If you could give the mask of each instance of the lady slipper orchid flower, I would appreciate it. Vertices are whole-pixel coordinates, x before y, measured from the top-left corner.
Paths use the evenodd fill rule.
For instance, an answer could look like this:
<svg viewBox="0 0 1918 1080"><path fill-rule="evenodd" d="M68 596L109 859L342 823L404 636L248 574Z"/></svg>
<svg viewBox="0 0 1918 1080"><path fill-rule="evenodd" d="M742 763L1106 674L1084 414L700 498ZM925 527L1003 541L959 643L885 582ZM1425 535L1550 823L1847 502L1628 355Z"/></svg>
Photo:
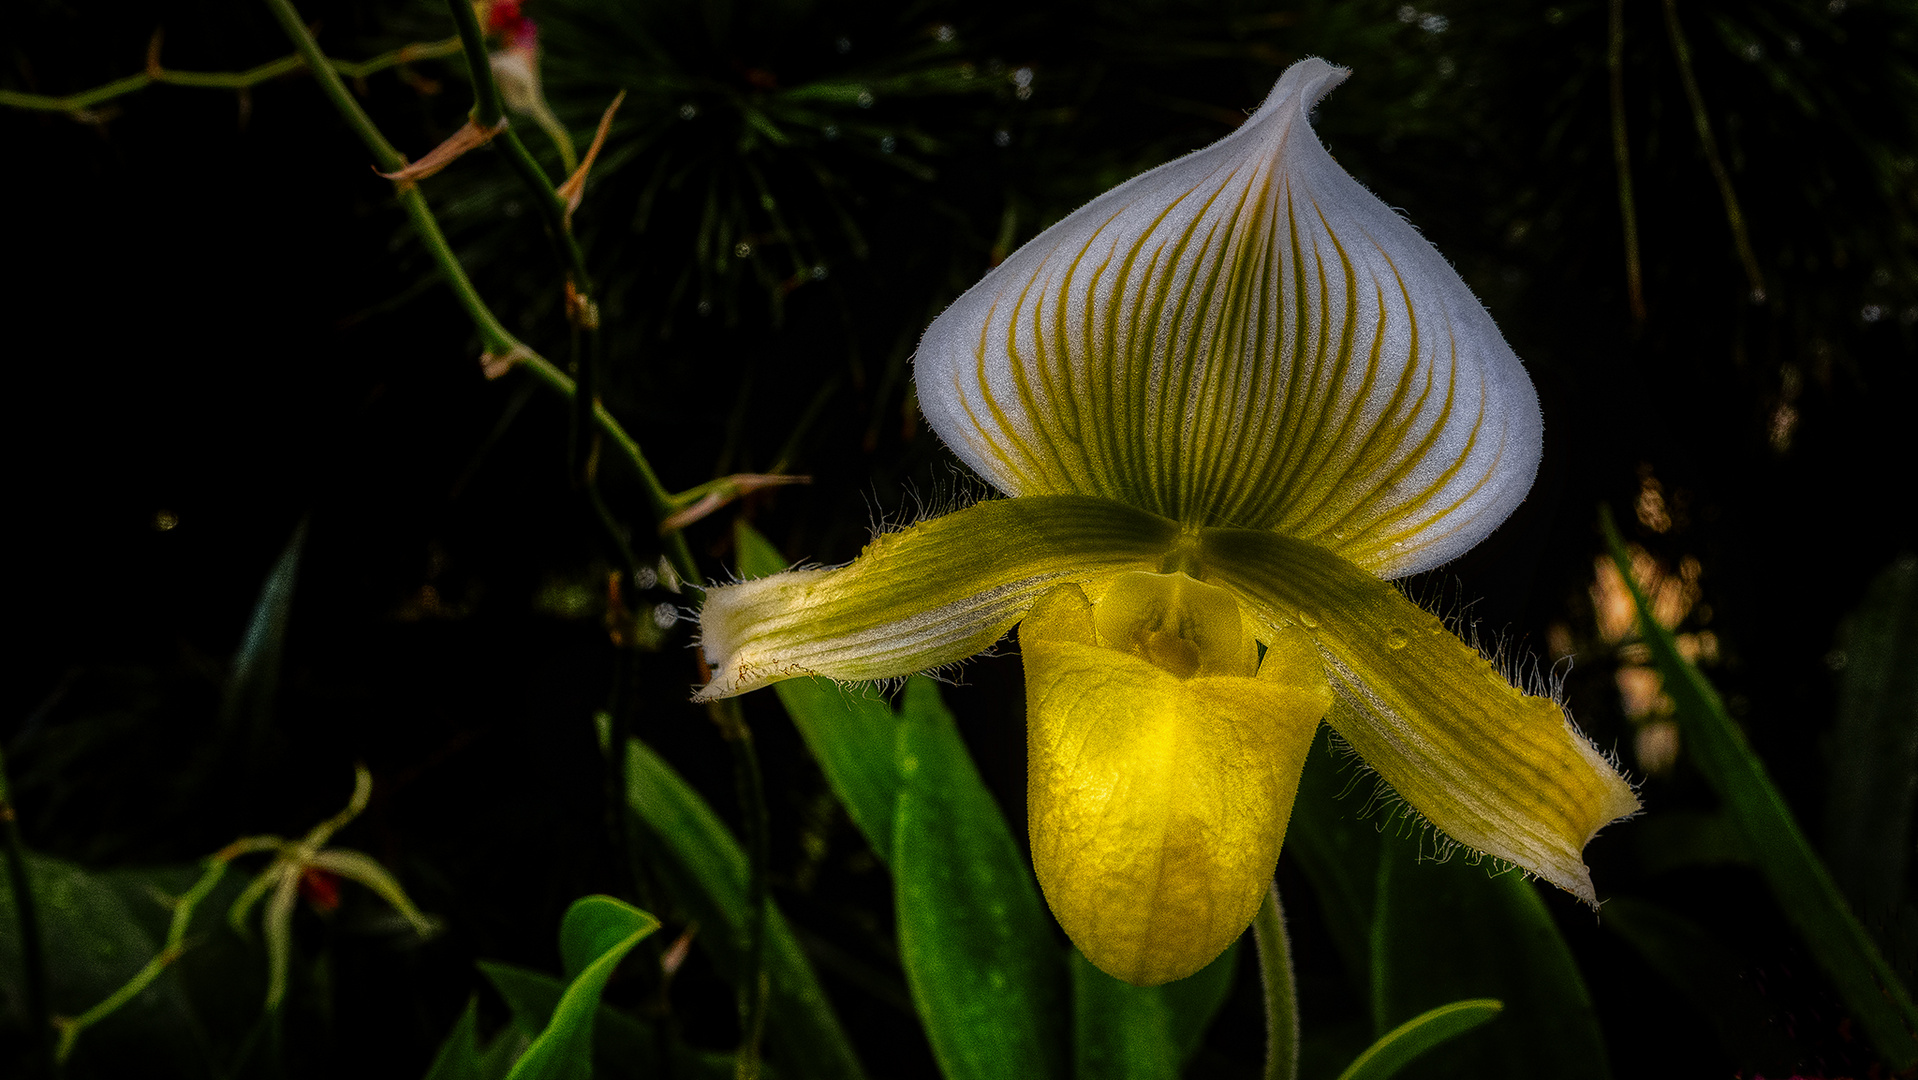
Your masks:
<svg viewBox="0 0 1918 1080"><path fill-rule="evenodd" d="M849 566L792 571L710 590L700 620L712 677L699 699L736 695L790 677L884 680L976 655L1018 624L1028 701L1030 847L1042 891L1068 935L1097 967L1139 985L1189 976L1225 950L1257 913L1274 869L1307 752L1322 718L1418 813L1452 839L1596 903L1582 848L1603 825L1638 809L1631 787L1548 697L1528 695L1387 581L1452 560L1490 533L1526 495L1540 458L1541 418L1530 380L1483 307L1432 245L1334 163L1308 124L1311 110L1348 72L1313 58L1294 64L1247 123L1220 142L1125 182L1039 235L962 296L927 329L914 364L921 405L933 429L963 461L1007 495L876 538Z"/></svg>

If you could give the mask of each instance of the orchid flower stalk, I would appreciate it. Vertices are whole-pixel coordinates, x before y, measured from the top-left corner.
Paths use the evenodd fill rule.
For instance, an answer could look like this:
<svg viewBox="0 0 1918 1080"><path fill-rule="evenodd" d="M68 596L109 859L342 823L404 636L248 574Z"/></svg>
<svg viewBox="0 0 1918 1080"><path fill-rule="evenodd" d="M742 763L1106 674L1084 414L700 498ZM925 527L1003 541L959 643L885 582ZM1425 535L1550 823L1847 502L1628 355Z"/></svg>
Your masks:
<svg viewBox="0 0 1918 1080"><path fill-rule="evenodd" d="M1123 183L1039 235L962 296L926 330L914 366L927 421L957 456L1005 495L877 538L849 566L788 572L709 590L701 616L702 644L714 674L699 699L736 695L790 677L880 680L953 663L984 650L1018 624L1027 695L1030 840L1037 877L1058 921L1094 965L1138 985L1191 975L1228 947L1256 914L1275 867L1307 751L1322 719L1415 811L1452 840L1597 902L1582 850L1599 828L1638 809L1632 788L1548 697L1530 695L1388 582L1457 557L1486 536L1525 498L1540 459L1542 422L1533 386L1484 308L1434 247L1336 164L1310 128L1311 109L1349 73L1316 58L1293 64L1248 122L1219 142Z"/></svg>

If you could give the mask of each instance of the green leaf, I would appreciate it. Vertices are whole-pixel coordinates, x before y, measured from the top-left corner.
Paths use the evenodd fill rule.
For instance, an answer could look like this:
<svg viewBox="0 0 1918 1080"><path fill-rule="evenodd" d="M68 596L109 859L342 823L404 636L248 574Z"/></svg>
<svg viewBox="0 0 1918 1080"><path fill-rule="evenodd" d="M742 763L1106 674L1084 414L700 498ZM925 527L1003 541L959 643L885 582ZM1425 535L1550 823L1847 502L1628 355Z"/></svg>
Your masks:
<svg viewBox="0 0 1918 1080"><path fill-rule="evenodd" d="M1087 1080L1172 1080L1178 1076L1181 1054L1173 1034L1171 1011L1160 986L1136 988L1097 969L1075 948L1068 953L1074 1006L1074 1076Z"/></svg>
<svg viewBox="0 0 1918 1080"><path fill-rule="evenodd" d="M1832 654L1843 663L1830 766L1830 800L1826 816L1826 845L1833 875L1869 923L1884 923L1900 905L1910 855L1914 796L1918 794L1918 559L1907 553L1873 580L1860 607L1846 620L1839 652Z"/></svg>
<svg viewBox="0 0 1918 1080"><path fill-rule="evenodd" d="M1403 1022L1436 1007L1464 999L1495 998L1507 1003L1506 1017L1494 1029L1462 1038L1441 1054L1414 1065L1415 1076L1525 1079L1548 1076L1558 1080L1603 1080L1610 1076L1603 1040L1589 996L1569 950L1532 883L1517 871L1491 876L1490 867L1459 856L1443 863L1417 859L1429 837L1383 842L1380 852L1372 938L1374 1035L1383 1036Z"/></svg>
<svg viewBox="0 0 1918 1080"><path fill-rule="evenodd" d="M773 688L854 823L882 862L892 855L892 827L900 779L893 759L898 718L891 704L870 687L845 687L822 678L787 679ZM735 530L741 573L750 579L785 571L787 563L771 543L742 521Z"/></svg>
<svg viewBox="0 0 1918 1080"><path fill-rule="evenodd" d="M1171 1036L1181 1062L1190 1060L1203 1043L1208 1029L1233 989L1238 959L1238 943L1233 944L1208 966L1193 976L1157 987L1165 1003Z"/></svg>
<svg viewBox="0 0 1918 1080"><path fill-rule="evenodd" d="M594 1065L597 1078L629 1077L637 1080L663 1075L704 1080L721 1080L734 1074L731 1055L695 1051L669 1037L663 1050L669 1059L662 1062L661 1040L653 1026L608 1005L601 1003L594 1024ZM548 974L499 962L481 961L477 966L506 1003L512 1015L512 1024L498 1035L486 1056L505 1058L494 1071L481 1070L480 1076L503 1076L509 1063L546 1025L568 986L565 981Z"/></svg>
<svg viewBox="0 0 1918 1080"><path fill-rule="evenodd" d="M615 951L622 955L659 926L658 920L648 913L610 896L599 895L582 898L570 906L562 921L560 936L560 947L563 969L569 979L578 980L586 970Z"/></svg>
<svg viewBox="0 0 1918 1080"><path fill-rule="evenodd" d="M1631 837L1643 868L1647 874L1659 874L1687 866L1752 865L1753 859L1741 828L1724 812L1707 813L1679 810L1665 810L1632 824Z"/></svg>
<svg viewBox="0 0 1918 1080"><path fill-rule="evenodd" d="M48 1004L57 1016L78 1017L110 999L148 966L163 950L173 909L165 900L185 893L199 877L199 866L97 873L70 862L26 852L24 861L36 904L44 954L48 959ZM69 1066L74 1075L203 1074L212 1069L204 1012L186 988L176 967L170 967L78 1036ZM24 998L22 949L11 876L0 872L0 1001L20 1003ZM235 942L221 934L222 959L241 965L224 980L244 988L252 1015L257 1015L260 983L254 959L236 955ZM201 931L218 920L210 917L195 928ZM217 902L201 904L201 911L217 910ZM227 887L220 898L229 900L236 889Z"/></svg>
<svg viewBox="0 0 1918 1080"><path fill-rule="evenodd" d="M227 682L220 717L229 726L246 720L256 738L271 719L278 685L286 631L308 524L303 517L265 579Z"/></svg>
<svg viewBox="0 0 1918 1080"><path fill-rule="evenodd" d="M1918 1044L1910 1033L1918 1030L1918 1007L1851 911L1826 868L1813 851L1789 809L1712 686L1679 652L1670 631L1644 614L1650 609L1639 583L1632 577L1630 557L1607 509L1600 519L1611 554L1637 605L1640 629L1675 708L1676 720L1694 761L1740 828L1778 902L1880 1052L1899 1070L1918 1063Z"/></svg>
<svg viewBox="0 0 1918 1080"><path fill-rule="evenodd" d="M932 681L917 677L907 684L897 746L902 785L893 829L895 892L900 950L909 985L940 1067L948 1080L1062 1078L1066 1071L1065 988L1059 952L1032 876L992 796L984 786Z"/></svg>
<svg viewBox="0 0 1918 1080"><path fill-rule="evenodd" d="M1386 1080L1415 1058L1436 1046L1491 1020L1503 1010L1503 1003L1495 999L1482 998L1455 1002L1429 1010L1402 1024L1376 1041L1340 1075L1339 1080Z"/></svg>
<svg viewBox="0 0 1918 1080"><path fill-rule="evenodd" d="M481 1064L477 1028L477 997L469 998L468 1005L442 1044L424 1080L482 1080Z"/></svg>
<svg viewBox="0 0 1918 1080"><path fill-rule="evenodd" d="M591 1063L594 1021L604 987L622 958L660 925L653 916L609 896L588 896L574 902L562 919L560 938L562 956L569 972L576 972L544 1028L508 1074L509 1080L584 1080L592 1075Z"/></svg>
<svg viewBox="0 0 1918 1080"><path fill-rule="evenodd" d="M1333 736L1326 736L1326 750L1314 750L1306 760L1280 858L1300 867L1316 895L1332 942L1344 962L1352 987L1362 988L1370 985L1372 967L1371 942L1378 861L1382 840L1378 821L1363 819L1376 778L1355 773L1351 751L1339 749Z"/></svg>
<svg viewBox="0 0 1918 1080"><path fill-rule="evenodd" d="M628 803L644 827L653 864L691 916L705 928L695 940L709 952L722 976L736 983L742 966L740 947L747 916L747 860L736 839L697 793L646 745L635 739L628 742ZM765 969L768 979L767 1036L786 1070L795 1076L861 1078L863 1071L809 963L777 907L768 902L765 925Z"/></svg>

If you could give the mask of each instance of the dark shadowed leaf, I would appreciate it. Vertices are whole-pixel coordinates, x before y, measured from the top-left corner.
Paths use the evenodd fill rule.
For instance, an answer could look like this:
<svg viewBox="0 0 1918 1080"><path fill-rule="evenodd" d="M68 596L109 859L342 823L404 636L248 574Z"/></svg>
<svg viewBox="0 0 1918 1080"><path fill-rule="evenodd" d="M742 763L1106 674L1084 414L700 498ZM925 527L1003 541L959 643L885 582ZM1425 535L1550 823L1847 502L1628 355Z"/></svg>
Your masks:
<svg viewBox="0 0 1918 1080"><path fill-rule="evenodd" d="M740 946L747 917L747 860L736 839L707 804L671 767L637 739L628 743L628 803L645 828L655 866L694 919L706 929L697 938L724 977L735 981L741 968ZM768 976L767 1033L776 1063L795 1076L856 1079L865 1075L808 961L776 906L769 904L766 914L765 970Z"/></svg>
<svg viewBox="0 0 1918 1080"><path fill-rule="evenodd" d="M1419 1077L1530 1078L1549 1076L1562 1080L1606 1080L1610 1075L1603 1041L1588 993L1569 950L1532 883L1515 871L1492 876L1490 867L1459 856L1442 863L1417 858L1419 846L1430 838L1389 839L1381 845L1374 913L1372 987L1374 1032L1381 1036L1425 1011L1465 999L1496 998L1507 1006L1495 1024L1462 1037L1406 1066L1403 1075Z"/></svg>
<svg viewBox="0 0 1918 1080"><path fill-rule="evenodd" d="M1739 826L1777 900L1880 1052L1899 1069L1918 1063L1918 1007L1855 916L1797 824L1794 816L1714 689L1697 668L1682 657L1670 631L1644 614L1649 608L1640 585L1633 576L1630 557L1607 510L1601 519L1611 554L1637 605L1639 627L1675 708L1675 714L1694 762L1724 803L1728 814Z"/></svg>
<svg viewBox="0 0 1918 1080"><path fill-rule="evenodd" d="M308 524L303 517L265 579L232 666L222 702L221 720L229 726L246 723L255 739L270 720L278 687L286 633Z"/></svg>
<svg viewBox="0 0 1918 1080"><path fill-rule="evenodd" d="M1756 1071L1792 1062L1799 1055L1785 1032L1790 1025L1789 1017L1779 1016L1779 1003L1767 999L1750 978L1750 964L1691 921L1645 901L1620 896L1606 902L1601 925L1634 948L1651 968L1671 984L1711 1023L1721 1045L1742 1067Z"/></svg>
<svg viewBox="0 0 1918 1080"><path fill-rule="evenodd" d="M1074 1025L1074 1076L1081 1078L1109 1078L1113 1080L1171 1080L1179 1075L1180 1049L1173 1035L1171 1012L1160 987L1133 987L1098 970L1074 948L1068 955L1072 982Z"/></svg>
<svg viewBox="0 0 1918 1080"><path fill-rule="evenodd" d="M873 686L842 686L823 678L788 679L775 685L775 691L853 821L881 861L892 856L892 830L899 780L894 758L897 713ZM742 521L735 530L741 575L752 579L786 570L789 564L768 541Z"/></svg>
<svg viewBox="0 0 1918 1080"><path fill-rule="evenodd" d="M1827 660L1841 665L1840 697L1833 734L1825 845L1833 875L1870 927L1885 927L1901 906L1911 850L1914 796L1918 796L1918 559L1906 554L1878 575L1843 630L1840 646ZM1879 933L1879 945L1889 948L1891 933Z"/></svg>

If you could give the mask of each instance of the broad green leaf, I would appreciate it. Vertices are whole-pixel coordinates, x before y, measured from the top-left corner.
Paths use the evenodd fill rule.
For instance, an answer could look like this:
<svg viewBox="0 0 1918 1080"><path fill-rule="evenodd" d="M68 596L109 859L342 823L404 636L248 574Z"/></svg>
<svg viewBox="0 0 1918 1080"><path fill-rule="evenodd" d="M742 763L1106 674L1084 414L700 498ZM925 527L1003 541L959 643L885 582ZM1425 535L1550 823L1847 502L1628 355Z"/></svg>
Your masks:
<svg viewBox="0 0 1918 1080"><path fill-rule="evenodd" d="M69 862L28 852L24 861L32 885L47 968L49 1006L56 1016L77 1017L113 996L163 950L172 910L165 900L185 892L200 875L196 865L147 871L94 872ZM140 1071L196 1075L214 1068L202 1014L173 967L168 969L118 1008L79 1035L69 1066L75 1075L131 1075ZM0 1002L23 1002L21 943L11 876L0 872ZM257 1016L260 982L251 957L227 956L239 966L229 980L247 989L253 1016ZM196 931L218 925L216 902L202 902L203 922L195 923ZM234 889L227 888L220 899L230 899Z"/></svg>
<svg viewBox="0 0 1918 1080"><path fill-rule="evenodd" d="M946 1080L1045 1080L1066 1075L1065 980L1051 926L1030 872L994 800L984 786L932 681L914 678L907 686L898 738L898 761L902 784L895 821L893 865L900 951L908 983Z"/></svg>
<svg viewBox="0 0 1918 1080"><path fill-rule="evenodd" d="M1861 606L1848 618L1837 657L1843 659L1840 696L1832 742L1830 800L1826 815L1826 849L1834 876L1869 924L1883 925L1899 907L1911 852L1914 796L1918 796L1918 558L1905 554L1874 579Z"/></svg>
<svg viewBox="0 0 1918 1080"><path fill-rule="evenodd" d="M891 834L899 781L894 759L896 712L874 687L862 685L844 686L822 678L789 679L775 684L774 690L854 823L881 861L892 858ZM770 542L741 521L735 530L741 573L750 579L783 572L788 564Z"/></svg>
<svg viewBox="0 0 1918 1080"><path fill-rule="evenodd" d="M1429 836L1383 842L1380 852L1372 938L1374 1034L1381 1037L1403 1022L1436 1007L1464 999L1495 998L1506 1003L1506 1013L1494 1028L1464 1037L1411 1066L1408 1075L1423 1077L1602 1080L1610 1076L1602 1036L1587 992L1571 954L1532 883L1515 871L1491 877L1490 867L1457 857L1443 863L1417 859L1419 847L1430 844Z"/></svg>
<svg viewBox="0 0 1918 1080"><path fill-rule="evenodd" d="M1153 987L1134 987L1099 970L1074 949L1068 955L1073 998L1075 1076L1081 1078L1178 1076L1180 1065L1190 1059L1202 1045L1208 1028L1232 991L1239 950L1236 942L1204 969L1190 977Z"/></svg>
<svg viewBox="0 0 1918 1080"><path fill-rule="evenodd" d="M546 1026L508 1073L509 1080L584 1080L592 1075L593 1026L603 990L621 959L660 925L653 916L609 896L587 896L573 903L563 918L560 935L561 954L571 979Z"/></svg>
<svg viewBox="0 0 1918 1080"><path fill-rule="evenodd" d="M747 917L747 859L737 841L704 800L664 761L637 739L628 742L628 804L645 828L653 864L692 917L704 928L695 940L709 952L722 976L736 982L741 968L740 946ZM767 1034L775 1057L790 1074L803 1077L860 1078L863 1071L809 963L777 907L768 902L765 924L765 970L768 977Z"/></svg>
<svg viewBox="0 0 1918 1080"><path fill-rule="evenodd" d="M1600 925L1628 943L1646 963L1682 994L1712 1026L1720 1044L1745 1073L1786 1068L1803 1052L1786 1034L1791 1020L1781 1015L1777 1000L1768 1000L1749 976L1751 963L1722 944L1695 923L1652 904L1629 897L1617 897L1606 903Z"/></svg>
<svg viewBox="0 0 1918 1080"><path fill-rule="evenodd" d="M1496 1017L1503 1010L1503 1004L1495 999L1483 998L1460 1001L1432 1009L1407 1021L1380 1038L1340 1075L1339 1080L1386 1080L1415 1058L1433 1048Z"/></svg>
<svg viewBox="0 0 1918 1080"><path fill-rule="evenodd" d="M470 998L466 1008L442 1044L424 1080L483 1080L477 1028L477 997Z"/></svg>
<svg viewBox="0 0 1918 1080"><path fill-rule="evenodd" d="M1173 1035L1171 1011L1162 992L1165 986L1134 987L1099 970L1074 948L1068 955L1073 997L1074 1035L1074 1075L1082 1080L1172 1080L1179 1075L1180 1049Z"/></svg>
<svg viewBox="0 0 1918 1080"><path fill-rule="evenodd" d="M303 518L263 583L225 689L220 719L230 726L245 721L257 736L270 720L277 692L286 631L308 524Z"/></svg>
<svg viewBox="0 0 1918 1080"><path fill-rule="evenodd" d="M1848 906L1829 873L1804 836L1790 810L1708 680L1679 653L1671 632L1645 614L1649 609L1641 587L1631 574L1631 559L1608 511L1603 513L1602 525L1611 554L1638 607L1640 631L1651 651L1692 759L1738 824L1778 902L1879 1051L1899 1070L1918 1063L1918 1007Z"/></svg>

